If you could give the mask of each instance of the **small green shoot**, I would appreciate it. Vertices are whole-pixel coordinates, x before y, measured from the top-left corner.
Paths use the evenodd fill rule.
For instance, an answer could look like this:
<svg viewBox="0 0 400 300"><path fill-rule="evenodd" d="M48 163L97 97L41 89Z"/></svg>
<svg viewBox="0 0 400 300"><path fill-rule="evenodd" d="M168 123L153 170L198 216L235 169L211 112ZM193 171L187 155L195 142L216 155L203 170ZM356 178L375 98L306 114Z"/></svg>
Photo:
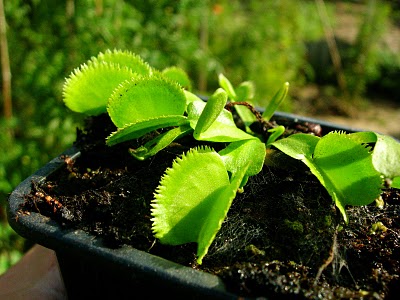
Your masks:
<svg viewBox="0 0 400 300"><path fill-rule="evenodd" d="M196 126L195 126L193 135L196 139L200 139L200 134L204 132L210 128L210 127L216 120L221 113L227 101L227 95L223 89L217 89L215 93L209 98L200 115L197 120Z"/></svg>
<svg viewBox="0 0 400 300"><path fill-rule="evenodd" d="M268 130L271 134L268 138L266 144L268 146L269 146L282 135L285 131L285 127L281 125L278 126Z"/></svg>
<svg viewBox="0 0 400 300"><path fill-rule="evenodd" d="M282 102L285 98L288 92L289 87L289 83L285 82L284 84L273 97L266 108L265 109L262 115L265 120L269 121Z"/></svg>

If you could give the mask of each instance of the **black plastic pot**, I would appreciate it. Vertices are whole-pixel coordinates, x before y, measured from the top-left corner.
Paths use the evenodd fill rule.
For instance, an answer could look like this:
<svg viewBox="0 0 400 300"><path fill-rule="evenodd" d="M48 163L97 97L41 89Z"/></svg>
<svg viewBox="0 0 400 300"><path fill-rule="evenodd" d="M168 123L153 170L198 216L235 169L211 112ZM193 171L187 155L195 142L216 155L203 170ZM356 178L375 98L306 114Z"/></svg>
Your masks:
<svg viewBox="0 0 400 300"><path fill-rule="evenodd" d="M194 299L238 299L238 296L231 293L226 290L222 281L216 276L189 268L139 250L127 246L119 249L111 249L102 246L102 240L79 230L64 230L54 221L38 213L33 212L28 215L18 214L19 207L24 201L24 195L30 192L32 182L40 182L65 164L63 159L56 157L31 176L24 180L10 195L8 205L8 213L9 223L16 232L30 241L52 249L56 252L64 282L70 299L123 298L133 298L139 294L146 295L145 298L150 298L161 295L177 298ZM281 125L285 122L308 122L320 124L324 133L335 130L344 130L348 132L361 131L358 129L348 128L319 120L285 113L277 112L274 117ZM81 155L76 148L70 148L62 154L75 158Z"/></svg>

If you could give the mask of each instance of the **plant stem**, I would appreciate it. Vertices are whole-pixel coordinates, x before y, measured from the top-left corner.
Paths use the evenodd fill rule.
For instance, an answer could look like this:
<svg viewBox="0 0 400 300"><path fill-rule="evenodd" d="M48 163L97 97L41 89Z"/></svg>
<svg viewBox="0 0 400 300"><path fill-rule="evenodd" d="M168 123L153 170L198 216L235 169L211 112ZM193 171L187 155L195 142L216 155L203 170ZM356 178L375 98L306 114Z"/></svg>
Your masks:
<svg viewBox="0 0 400 300"><path fill-rule="evenodd" d="M9 56L8 49L8 45L6 31L6 20L5 16L3 0L0 0L0 47L1 63L3 87L3 98L4 116L7 120L11 119L13 114L12 111L12 106L11 85L11 74Z"/></svg>
<svg viewBox="0 0 400 300"><path fill-rule="evenodd" d="M267 121L263 118L261 113L252 105L250 103L246 102L236 101L238 102L230 102L226 104L225 109L231 111L231 107L238 105L246 106L254 115L256 117L257 121L261 123L266 130L270 129L275 127L271 122Z"/></svg>

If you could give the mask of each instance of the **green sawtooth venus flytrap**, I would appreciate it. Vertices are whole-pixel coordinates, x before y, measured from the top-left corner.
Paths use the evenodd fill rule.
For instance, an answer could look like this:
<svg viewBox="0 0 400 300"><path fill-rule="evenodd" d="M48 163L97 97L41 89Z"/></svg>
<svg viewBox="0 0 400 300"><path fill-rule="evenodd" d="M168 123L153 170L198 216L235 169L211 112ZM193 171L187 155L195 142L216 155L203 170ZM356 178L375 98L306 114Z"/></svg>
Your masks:
<svg viewBox="0 0 400 300"><path fill-rule="evenodd" d="M134 149L128 150L134 159L143 160L155 155L173 142L190 135L197 141L197 145L176 158L161 178L151 203L152 228L155 236L161 243L175 245L194 242L198 244L197 261L200 265L222 224L237 193L244 190L249 177L259 173L267 161L265 156L272 151L280 151L293 158L303 162L326 189L347 223L346 205L368 205L380 196L385 181L389 186L400 188L400 144L391 137L372 132L347 133L343 132L332 132L322 137L300 133L282 137L286 127L268 122L287 94L289 83L283 83L262 114L253 107L254 85L248 80L235 87L222 73L218 77L219 88L205 102L192 92L192 83L185 71L175 66L160 70L151 67L137 55L128 51L108 50L92 58L73 71L64 84L64 104L73 111L91 116L107 113L117 128L104 142L110 146L148 135L147 142ZM264 136L253 132L250 125L255 122L269 125ZM239 128L233 117L232 109L240 117L242 126ZM211 145L218 145L217 152Z"/></svg>

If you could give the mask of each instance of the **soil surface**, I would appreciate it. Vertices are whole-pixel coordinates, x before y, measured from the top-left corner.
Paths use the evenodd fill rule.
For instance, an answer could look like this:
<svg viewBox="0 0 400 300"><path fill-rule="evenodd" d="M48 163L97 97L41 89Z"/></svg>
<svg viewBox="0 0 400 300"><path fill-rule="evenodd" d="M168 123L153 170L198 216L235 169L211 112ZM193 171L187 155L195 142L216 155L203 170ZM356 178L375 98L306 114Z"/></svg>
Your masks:
<svg viewBox="0 0 400 300"><path fill-rule="evenodd" d="M221 229L201 265L196 264L196 245L168 246L162 245L152 236L150 214L150 203L161 176L176 156L180 155L197 142L190 138L183 139L146 161L137 161L127 153L130 147L136 148L141 141L133 141L111 147L105 145L104 140L115 128L106 115L88 119L84 130L78 130L76 145L83 152L76 162L65 156L66 166L47 181L33 186L33 192L26 197L23 211L37 211L52 218L66 228L79 228L103 238L107 247L115 248L125 244L188 266L218 275L223 279L229 290L243 296L275 298L300 299L394 299L400 291L400 191L386 188L382 193L383 205L379 208L375 203L361 207L348 207L349 222L346 226L327 192L303 164L282 154L274 156L273 165L265 166L260 174L251 177L243 192L235 198ZM284 124L292 133L299 129L307 132L310 126L297 126L289 124Z"/></svg>

